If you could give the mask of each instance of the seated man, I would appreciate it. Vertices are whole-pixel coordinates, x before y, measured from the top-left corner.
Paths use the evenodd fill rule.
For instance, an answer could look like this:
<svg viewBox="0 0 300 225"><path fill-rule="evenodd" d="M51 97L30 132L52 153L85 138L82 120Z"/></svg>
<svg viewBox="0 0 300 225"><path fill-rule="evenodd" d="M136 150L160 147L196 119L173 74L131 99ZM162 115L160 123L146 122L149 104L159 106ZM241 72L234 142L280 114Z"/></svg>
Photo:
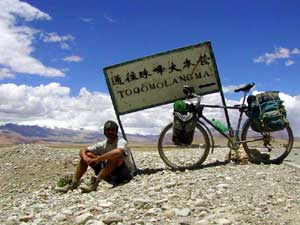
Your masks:
<svg viewBox="0 0 300 225"><path fill-rule="evenodd" d="M82 192L87 192L96 191L99 182L103 179L110 183L110 184L117 185L127 181L131 180L135 171L135 167L131 157L131 153L127 146L127 141L122 138L118 137L118 125L113 121L107 121L104 126L104 134L107 138L104 142L99 142L94 145L80 150L80 161L75 173L73 176L72 183L64 187L60 188L56 188L57 191L62 192L67 192L70 190L76 189L79 186L81 177L85 174L89 166L95 171L96 176L92 177L92 181L90 186L81 186Z"/></svg>

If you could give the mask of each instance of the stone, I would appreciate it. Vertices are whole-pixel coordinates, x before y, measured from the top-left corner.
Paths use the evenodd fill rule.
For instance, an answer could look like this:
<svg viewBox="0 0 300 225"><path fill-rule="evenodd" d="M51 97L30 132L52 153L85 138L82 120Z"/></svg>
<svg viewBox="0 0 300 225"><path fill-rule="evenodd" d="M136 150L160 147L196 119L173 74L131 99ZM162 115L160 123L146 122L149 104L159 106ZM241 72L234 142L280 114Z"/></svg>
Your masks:
<svg viewBox="0 0 300 225"><path fill-rule="evenodd" d="M223 218L221 219L219 219L218 222L219 225L230 225L231 223L231 221L227 219Z"/></svg>
<svg viewBox="0 0 300 225"><path fill-rule="evenodd" d="M166 182L165 187L169 188L174 187L178 184L177 183L176 181L172 181L172 182L167 183Z"/></svg>
<svg viewBox="0 0 300 225"><path fill-rule="evenodd" d="M225 179L227 181L231 181L232 179L232 177L226 176Z"/></svg>
<svg viewBox="0 0 300 225"><path fill-rule="evenodd" d="M59 221L57 222L63 221L67 219L66 215L61 213L59 213L53 217L54 222L55 221Z"/></svg>
<svg viewBox="0 0 300 225"><path fill-rule="evenodd" d="M204 217L208 215L207 211L203 210L197 215L200 217Z"/></svg>
<svg viewBox="0 0 300 225"><path fill-rule="evenodd" d="M84 224L87 225L106 225L102 222L97 220L89 220Z"/></svg>
<svg viewBox="0 0 300 225"><path fill-rule="evenodd" d="M62 213L68 216L71 216L73 214L72 210L68 209L64 209L63 211L62 209Z"/></svg>
<svg viewBox="0 0 300 225"><path fill-rule="evenodd" d="M153 208L151 208L145 212L145 214L146 216L155 215L157 214L157 209Z"/></svg>
<svg viewBox="0 0 300 225"><path fill-rule="evenodd" d="M105 201L100 201L102 202L98 202L98 206L104 208L109 208L113 206L113 203Z"/></svg>
<svg viewBox="0 0 300 225"><path fill-rule="evenodd" d="M6 185L0 186L0 191L3 195L0 200L0 224L24 225L29 224L35 225L42 224L76 224L75 218L86 217L77 222L86 225L104 225L104 220L114 213L120 214L118 220L106 221L112 225L139 224L149 225L162 224L192 225L215 224L287 224L299 224L300 216L296 212L300 202L300 195L298 189L300 182L300 171L290 167L283 163L279 165L263 165L249 164L242 166L233 163L205 166L213 162L211 158L222 159L228 152L228 148L216 148L213 154L208 156L203 168L184 172L167 170L163 162L156 151L134 151L134 157L141 170L147 169L129 183L113 188L107 183L103 181L96 192L83 195L79 189L62 195L54 192L53 186L62 175L75 171L71 162L64 168L64 162L78 158L78 149L61 149L53 151L42 146L38 148L34 145L24 145L27 151L24 151L21 144L7 154L0 154L0 169L5 172L0 174L0 178L6 181ZM35 217L27 222L19 221L20 216L31 214ZM19 176L24 176L22 169L26 164L30 170L26 175L27 181ZM83 180L88 180L95 173L89 169ZM49 160L43 160L44 165L41 165L37 156ZM13 170L13 166L18 166L18 170ZM4 165L11 162L10 167ZM187 150L184 154L189 154ZM54 161L54 165L50 163ZM11 177L7 175L11 173Z"/></svg>
<svg viewBox="0 0 300 225"><path fill-rule="evenodd" d="M11 216L7 218L6 223L8 225L19 225L19 222L17 216Z"/></svg>
<svg viewBox="0 0 300 225"><path fill-rule="evenodd" d="M80 215L88 213L90 211L88 209L84 209L84 210L77 211L74 213L74 217L80 216Z"/></svg>
<svg viewBox="0 0 300 225"><path fill-rule="evenodd" d="M207 205L207 201L203 199L197 199L195 202L195 206L197 207L202 206L206 206Z"/></svg>
<svg viewBox="0 0 300 225"><path fill-rule="evenodd" d="M123 217L117 213L111 213L107 215L106 215L105 219L102 220L103 223L108 224L114 223L123 222Z"/></svg>
<svg viewBox="0 0 300 225"><path fill-rule="evenodd" d="M155 200L155 204L159 204L160 206L160 204L168 202L168 198L162 198L164 199L160 199L156 201Z"/></svg>
<svg viewBox="0 0 300 225"><path fill-rule="evenodd" d="M175 214L178 216L185 217L189 216L191 211L189 208L184 208L180 210L176 209L175 212Z"/></svg>
<svg viewBox="0 0 300 225"><path fill-rule="evenodd" d="M217 189L221 189L219 188L223 189L221 188L225 189L229 187L229 185L224 183L220 183L222 184L218 184L216 187Z"/></svg>
<svg viewBox="0 0 300 225"><path fill-rule="evenodd" d="M30 215L26 215L19 217L19 221L23 222L27 222L33 220L34 217L31 213Z"/></svg>
<svg viewBox="0 0 300 225"><path fill-rule="evenodd" d="M135 221L131 224L138 225L145 225L145 221L141 220L136 220L138 221Z"/></svg>
<svg viewBox="0 0 300 225"><path fill-rule="evenodd" d="M78 216L77 215L74 219L74 223L77 224L84 224L89 220L95 219L94 218L94 216L90 213L85 213L83 214L82 214Z"/></svg>
<svg viewBox="0 0 300 225"><path fill-rule="evenodd" d="M169 218L169 219L175 216L175 211L172 209L171 209L164 211L161 215L164 217Z"/></svg>
<svg viewBox="0 0 300 225"><path fill-rule="evenodd" d="M198 225L208 225L209 223L210 222L206 219L203 219L199 221L195 224Z"/></svg>

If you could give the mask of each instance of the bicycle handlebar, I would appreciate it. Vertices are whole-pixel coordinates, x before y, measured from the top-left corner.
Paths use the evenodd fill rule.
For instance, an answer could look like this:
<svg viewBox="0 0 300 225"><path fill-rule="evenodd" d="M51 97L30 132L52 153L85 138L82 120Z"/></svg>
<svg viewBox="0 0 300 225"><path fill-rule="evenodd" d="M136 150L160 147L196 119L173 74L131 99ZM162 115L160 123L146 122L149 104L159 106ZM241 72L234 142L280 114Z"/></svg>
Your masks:
<svg viewBox="0 0 300 225"><path fill-rule="evenodd" d="M194 112L198 112L202 113L202 111L204 107L217 108L222 108L237 109L241 111L246 111L247 107L244 103L240 105L230 106L222 106L224 107L217 105L201 105L201 101L203 96L199 95L195 93L194 87L189 86L184 84L183 91L186 97L186 99L195 98L197 98L197 103L190 102L190 104L187 104L187 111ZM246 93L254 86L254 83L250 83L240 88L235 90L235 92L240 91L244 91L246 97Z"/></svg>
<svg viewBox="0 0 300 225"><path fill-rule="evenodd" d="M201 97L199 95L195 94L195 92L194 87L186 85L184 85L183 90L183 91L187 98L197 97Z"/></svg>

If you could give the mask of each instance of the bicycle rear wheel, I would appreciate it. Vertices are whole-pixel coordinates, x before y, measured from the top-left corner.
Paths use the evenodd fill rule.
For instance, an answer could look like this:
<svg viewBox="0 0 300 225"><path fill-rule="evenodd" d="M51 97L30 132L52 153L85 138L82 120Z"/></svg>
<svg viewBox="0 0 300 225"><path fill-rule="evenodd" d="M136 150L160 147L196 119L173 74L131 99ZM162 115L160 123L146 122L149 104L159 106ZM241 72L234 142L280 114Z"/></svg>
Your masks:
<svg viewBox="0 0 300 225"><path fill-rule="evenodd" d="M192 143L189 145L175 145L172 140L173 123L169 123L163 130L160 135L158 143L158 149L160 156L167 166L171 167L171 168L176 170L191 169L199 167L203 163L207 157L210 149L210 144L208 136L206 132L200 125L196 125L195 131Z"/></svg>
<svg viewBox="0 0 300 225"><path fill-rule="evenodd" d="M293 134L291 129L288 125L282 130L274 132L255 132L251 127L251 121L249 118L245 123L242 133L241 140L246 142L242 142L244 149L248 156L250 161L256 163L260 163L271 164L269 163L279 164L287 157L291 150L293 145L293 139L294 141Z"/></svg>

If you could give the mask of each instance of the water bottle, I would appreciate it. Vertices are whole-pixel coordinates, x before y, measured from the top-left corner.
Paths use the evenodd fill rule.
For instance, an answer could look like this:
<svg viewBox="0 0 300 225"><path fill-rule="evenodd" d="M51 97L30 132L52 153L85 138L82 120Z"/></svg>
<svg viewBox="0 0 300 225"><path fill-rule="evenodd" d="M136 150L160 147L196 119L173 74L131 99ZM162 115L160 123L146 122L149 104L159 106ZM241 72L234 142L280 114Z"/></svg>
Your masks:
<svg viewBox="0 0 300 225"><path fill-rule="evenodd" d="M217 128L217 129L223 133L225 133L228 129L227 128L222 122L218 120L213 118L212 121L212 122Z"/></svg>

